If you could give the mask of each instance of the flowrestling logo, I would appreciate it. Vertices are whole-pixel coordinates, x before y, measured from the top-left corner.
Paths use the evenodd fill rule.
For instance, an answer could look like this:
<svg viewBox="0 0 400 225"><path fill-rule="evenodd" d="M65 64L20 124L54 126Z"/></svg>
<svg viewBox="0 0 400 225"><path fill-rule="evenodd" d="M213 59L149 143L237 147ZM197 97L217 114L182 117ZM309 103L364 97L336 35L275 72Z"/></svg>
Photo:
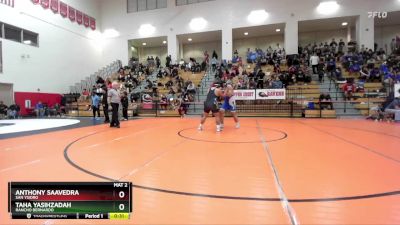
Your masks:
<svg viewBox="0 0 400 225"><path fill-rule="evenodd" d="M375 18L382 19L386 19L388 16L388 12L372 11L374 12L368 12L368 18L375 19Z"/></svg>

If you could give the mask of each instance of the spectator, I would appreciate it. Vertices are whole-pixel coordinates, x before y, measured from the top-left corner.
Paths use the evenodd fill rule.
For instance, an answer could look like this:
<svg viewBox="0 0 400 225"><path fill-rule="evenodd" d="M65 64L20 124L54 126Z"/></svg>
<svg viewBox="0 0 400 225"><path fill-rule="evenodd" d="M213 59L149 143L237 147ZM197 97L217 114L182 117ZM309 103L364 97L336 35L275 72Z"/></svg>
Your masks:
<svg viewBox="0 0 400 225"><path fill-rule="evenodd" d="M89 91L86 90L88 89L83 89L81 99L82 101L86 101L88 99L89 95Z"/></svg>
<svg viewBox="0 0 400 225"><path fill-rule="evenodd" d="M125 90L121 96L121 101L123 117L123 120L126 121L128 120L128 107L129 105L128 94Z"/></svg>
<svg viewBox="0 0 400 225"><path fill-rule="evenodd" d="M344 49L345 43L342 38L341 40L340 38L338 52L339 54L343 54L344 53Z"/></svg>
<svg viewBox="0 0 400 225"><path fill-rule="evenodd" d="M108 88L105 86L103 86L102 89L102 101L103 113L105 118L104 123L109 123L110 121L109 116L109 112L108 95Z"/></svg>
<svg viewBox="0 0 400 225"><path fill-rule="evenodd" d="M214 58L218 60L218 56L215 50L214 50L212 54L212 58Z"/></svg>
<svg viewBox="0 0 400 225"><path fill-rule="evenodd" d="M96 83L97 84L101 86L105 85L105 81L104 80L101 76L97 76Z"/></svg>
<svg viewBox="0 0 400 225"><path fill-rule="evenodd" d="M397 39L393 38L390 44L391 53L393 54L396 50L396 45L397 47L396 41L396 40Z"/></svg>
<svg viewBox="0 0 400 225"><path fill-rule="evenodd" d="M38 118L42 118L44 115L45 111L44 106L40 100L36 105L35 108L36 115ZM84 90L86 90L85 88Z"/></svg>
<svg viewBox="0 0 400 225"><path fill-rule="evenodd" d="M7 109L8 109L7 105L5 105L3 101L0 101L0 119L2 119L6 117L7 115Z"/></svg>
<svg viewBox="0 0 400 225"><path fill-rule="evenodd" d="M118 91L119 85L119 83L115 82L112 83L112 87L108 92L108 96L110 104L111 102L112 112L112 118L110 123L110 127L113 127L120 128L120 124L118 116L119 110L118 112L120 101L121 103L120 95Z"/></svg>
<svg viewBox="0 0 400 225"><path fill-rule="evenodd" d="M345 99L350 100L352 99L353 95L353 94L356 90L356 88L353 82L349 80L348 80L346 84L343 86L343 90L345 95Z"/></svg>
<svg viewBox="0 0 400 225"><path fill-rule="evenodd" d="M169 68L170 68L171 62L172 58L171 60L171 55L168 55L166 58L166 67Z"/></svg>
<svg viewBox="0 0 400 225"><path fill-rule="evenodd" d="M310 63L312 67L313 73L314 74L318 74L318 70L319 58L315 52L313 55L313 56L310 57Z"/></svg>
<svg viewBox="0 0 400 225"><path fill-rule="evenodd" d="M333 109L333 105L330 94L328 93L322 93L319 98L320 109L326 109L331 110Z"/></svg>
<svg viewBox="0 0 400 225"><path fill-rule="evenodd" d="M160 68L161 62L159 57L157 55L155 61L156 59L156 67L159 68Z"/></svg>
<svg viewBox="0 0 400 225"><path fill-rule="evenodd" d="M191 80L187 86L187 92L191 94L195 94L196 92L196 88L193 82Z"/></svg>
<svg viewBox="0 0 400 225"><path fill-rule="evenodd" d="M91 101L93 116L93 120L99 120L100 114L100 97L94 92L92 92ZM98 117L96 119L96 112Z"/></svg>

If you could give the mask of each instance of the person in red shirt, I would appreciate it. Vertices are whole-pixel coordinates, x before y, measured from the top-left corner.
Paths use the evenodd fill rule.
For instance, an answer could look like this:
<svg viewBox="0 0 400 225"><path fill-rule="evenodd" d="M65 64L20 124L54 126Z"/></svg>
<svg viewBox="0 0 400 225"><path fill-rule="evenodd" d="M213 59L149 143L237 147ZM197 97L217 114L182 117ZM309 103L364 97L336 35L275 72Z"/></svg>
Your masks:
<svg viewBox="0 0 400 225"><path fill-rule="evenodd" d="M349 100L353 97L353 93L356 91L356 87L353 82L348 81L343 87L342 89L343 89L345 95L345 99Z"/></svg>

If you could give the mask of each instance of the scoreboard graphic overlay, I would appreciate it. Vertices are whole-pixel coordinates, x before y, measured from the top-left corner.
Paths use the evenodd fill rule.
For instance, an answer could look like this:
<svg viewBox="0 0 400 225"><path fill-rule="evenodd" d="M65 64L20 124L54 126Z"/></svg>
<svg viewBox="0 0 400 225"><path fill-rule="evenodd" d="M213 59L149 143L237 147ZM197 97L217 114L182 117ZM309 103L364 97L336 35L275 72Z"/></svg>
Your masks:
<svg viewBox="0 0 400 225"><path fill-rule="evenodd" d="M129 219L132 211L132 184L128 182L38 182L8 182L8 194L9 196L8 209L12 219Z"/></svg>

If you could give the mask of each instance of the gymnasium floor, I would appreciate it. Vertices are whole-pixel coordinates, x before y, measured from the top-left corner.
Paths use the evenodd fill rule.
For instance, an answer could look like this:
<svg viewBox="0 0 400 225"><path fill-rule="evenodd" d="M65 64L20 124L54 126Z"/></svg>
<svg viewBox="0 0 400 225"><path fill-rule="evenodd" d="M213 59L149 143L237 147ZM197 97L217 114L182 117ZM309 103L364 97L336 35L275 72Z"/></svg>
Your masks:
<svg viewBox="0 0 400 225"><path fill-rule="evenodd" d="M322 120L241 118L241 129L234 129L232 118L227 118L225 130L221 133L215 133L213 117L207 121L205 131L197 132L198 118L138 119L122 123L122 129L112 129L104 125L93 126L0 140L0 224L201 224L400 224L400 124L374 122L362 120ZM133 201L134 208L131 220L118 222L81 220L77 221L32 221L10 220L7 214L7 181L107 181L111 180L130 181L134 182Z"/></svg>

